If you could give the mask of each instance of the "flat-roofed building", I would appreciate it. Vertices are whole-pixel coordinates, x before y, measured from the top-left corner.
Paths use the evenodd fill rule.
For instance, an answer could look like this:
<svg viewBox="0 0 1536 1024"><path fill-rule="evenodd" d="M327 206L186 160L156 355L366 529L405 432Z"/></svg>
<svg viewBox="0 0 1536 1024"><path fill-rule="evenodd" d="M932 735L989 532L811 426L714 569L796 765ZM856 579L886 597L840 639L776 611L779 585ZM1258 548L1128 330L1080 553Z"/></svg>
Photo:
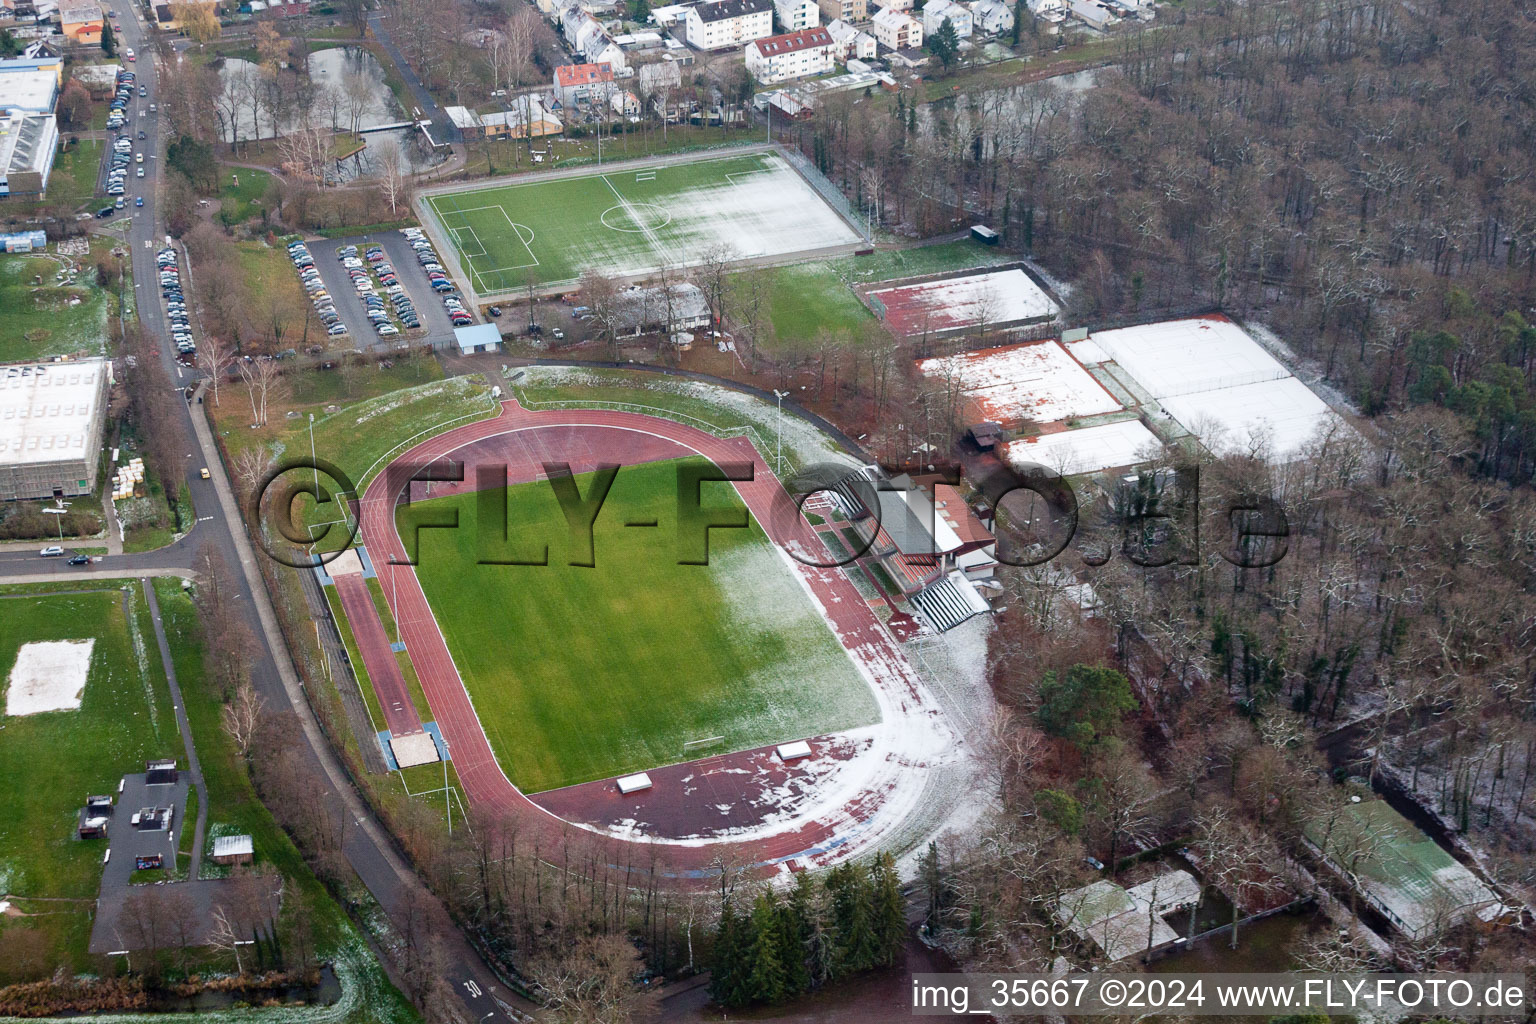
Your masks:
<svg viewBox="0 0 1536 1024"><path fill-rule="evenodd" d="M0 365L0 500L79 496L95 492L111 363L99 358L63 362Z"/></svg>

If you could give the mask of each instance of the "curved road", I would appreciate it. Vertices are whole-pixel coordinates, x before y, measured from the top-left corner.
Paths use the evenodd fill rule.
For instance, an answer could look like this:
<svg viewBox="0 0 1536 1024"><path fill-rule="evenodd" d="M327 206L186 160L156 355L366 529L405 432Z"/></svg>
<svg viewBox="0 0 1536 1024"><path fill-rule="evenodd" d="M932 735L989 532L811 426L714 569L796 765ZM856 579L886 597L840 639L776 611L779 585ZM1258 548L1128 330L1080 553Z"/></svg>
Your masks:
<svg viewBox="0 0 1536 1024"><path fill-rule="evenodd" d="M53 578L116 578L167 573L186 575L200 546L210 543L237 572L246 619L261 648L252 665L253 682L270 707L290 706L302 724L304 767L318 777L334 820L350 822L342 847L350 865L393 922L405 921L405 895L412 892L425 899L434 919L427 929L444 944L450 966L444 974L461 1003L466 1020L488 1022L514 1020L511 1003L529 1007L501 984L420 881L353 787L311 712L279 627L205 418L181 402L184 432L197 446L187 453L189 485L197 519L194 529L177 543L156 552L105 557L84 571L71 571L56 559L43 559L28 551L0 553L0 582L23 582ZM156 187L164 151L159 114L148 110L158 94L151 41L130 0L109 0L119 16L115 21L120 47L133 47L139 60L130 66L149 95L133 98L127 131L145 130L146 179L129 178L127 242L131 255L137 309L143 327L160 340L159 351L168 375L179 388L195 385L195 378L176 362L161 298L156 293L156 253L164 239ZM191 467L208 466L212 478L204 481ZM145 207L132 206L133 193L143 194Z"/></svg>

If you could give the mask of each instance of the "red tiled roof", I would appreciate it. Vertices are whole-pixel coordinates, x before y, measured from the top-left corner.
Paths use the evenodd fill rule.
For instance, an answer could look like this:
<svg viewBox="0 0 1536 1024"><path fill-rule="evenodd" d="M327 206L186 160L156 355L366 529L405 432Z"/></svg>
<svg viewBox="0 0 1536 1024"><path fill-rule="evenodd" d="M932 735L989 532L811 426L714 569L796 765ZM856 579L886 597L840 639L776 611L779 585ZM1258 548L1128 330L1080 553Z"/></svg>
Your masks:
<svg viewBox="0 0 1536 1024"><path fill-rule="evenodd" d="M988 532L954 486L937 482L933 487L935 503L939 514L966 546L986 545L994 542L995 538Z"/></svg>
<svg viewBox="0 0 1536 1024"><path fill-rule="evenodd" d="M817 27L759 39L753 42L762 56L767 57L787 54L814 47L833 45L833 40L825 28Z"/></svg>
<svg viewBox="0 0 1536 1024"><path fill-rule="evenodd" d="M614 77L609 63L583 64L563 65L556 68L556 81L559 86L566 87L612 81Z"/></svg>

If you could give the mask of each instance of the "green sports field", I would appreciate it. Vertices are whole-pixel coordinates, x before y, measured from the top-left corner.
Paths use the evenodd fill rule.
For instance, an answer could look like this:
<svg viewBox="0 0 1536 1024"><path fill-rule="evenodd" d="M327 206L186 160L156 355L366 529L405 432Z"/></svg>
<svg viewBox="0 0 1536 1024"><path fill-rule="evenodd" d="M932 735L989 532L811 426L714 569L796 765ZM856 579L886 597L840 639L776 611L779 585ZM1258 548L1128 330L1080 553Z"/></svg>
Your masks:
<svg viewBox="0 0 1536 1024"><path fill-rule="evenodd" d="M401 514L402 535L416 516L457 508L458 530L422 530L417 573L498 760L511 780L526 792L536 792L704 756L853 728L879 721L874 696L760 527L711 530L709 566L677 565L676 532L677 461L621 468L594 526L594 568L570 567L566 523L547 481L515 485L507 489L511 548L483 553L477 537L477 499L467 494L413 504ZM520 555L549 542L549 566L478 565L477 558ZM723 483L704 486L704 505L737 505L740 499ZM685 743L717 736L724 740L700 752L685 751ZM657 528L625 527L625 523L653 519ZM582 494L587 494L591 477L577 477Z"/></svg>
<svg viewBox="0 0 1536 1024"><path fill-rule="evenodd" d="M543 285L576 280L587 267L620 276L647 274L662 267L698 264L713 247L728 246L733 257L742 259L824 249L859 242L859 236L779 155L761 152L643 167L617 165L555 178L433 195L425 200L449 239L475 291L483 296L521 288L530 278Z"/></svg>
<svg viewBox="0 0 1536 1024"><path fill-rule="evenodd" d="M81 971L89 966L86 952L105 843L75 839L76 813L89 793L114 793L121 774L142 769L144 759L183 754L144 599L135 580L124 583L82 583L89 591L46 595L30 592L0 596L0 691L4 691L22 644L39 641L95 639L80 709L21 716L4 716L5 692L0 694L0 831L0 895L6 895L27 917L0 917L0 984L49 973L18 961L22 950L48 949L52 964L69 963Z"/></svg>

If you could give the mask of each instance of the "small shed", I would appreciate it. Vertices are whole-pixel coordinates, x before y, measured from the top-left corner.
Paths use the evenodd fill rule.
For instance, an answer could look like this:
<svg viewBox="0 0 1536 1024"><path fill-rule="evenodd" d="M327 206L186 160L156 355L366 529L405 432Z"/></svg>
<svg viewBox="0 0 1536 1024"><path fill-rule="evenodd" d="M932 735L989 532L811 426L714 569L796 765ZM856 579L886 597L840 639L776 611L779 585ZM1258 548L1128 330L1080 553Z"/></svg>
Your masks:
<svg viewBox="0 0 1536 1024"><path fill-rule="evenodd" d="M652 788L652 782L647 774L642 772L617 779L616 784L621 795L628 795Z"/></svg>
<svg viewBox="0 0 1536 1024"><path fill-rule="evenodd" d="M218 836L214 840L212 858L215 863L225 865L250 863L253 856L253 838L249 835Z"/></svg>
<svg viewBox="0 0 1536 1024"><path fill-rule="evenodd" d="M85 808L92 813L110 817L113 812L114 802L110 795L93 795L87 797Z"/></svg>
<svg viewBox="0 0 1536 1024"><path fill-rule="evenodd" d="M970 233L972 238L986 245L997 245L1000 239L999 234L995 231L984 225L977 224L970 227Z"/></svg>
<svg viewBox="0 0 1536 1024"><path fill-rule="evenodd" d="M972 439L979 449L986 451L992 450L998 442L1002 440L1003 431L1000 423L993 421L983 421L969 426L968 431Z"/></svg>
<svg viewBox="0 0 1536 1024"><path fill-rule="evenodd" d="M0 245L5 253L25 253L35 251L40 251L46 248L47 241L45 233L40 230L31 230L5 234L0 234Z"/></svg>
<svg viewBox="0 0 1536 1024"><path fill-rule="evenodd" d="M145 774L145 785L174 785L179 779L177 763L174 759L146 761Z"/></svg>
<svg viewBox="0 0 1536 1024"><path fill-rule="evenodd" d="M782 744L777 747L776 751L781 761L787 762L811 756L812 751L808 741L798 741L792 743Z"/></svg>
<svg viewBox="0 0 1536 1024"><path fill-rule="evenodd" d="M497 326L488 323L455 328L455 338L461 353L465 355L481 352L494 352L499 350L501 343L501 336Z"/></svg>

